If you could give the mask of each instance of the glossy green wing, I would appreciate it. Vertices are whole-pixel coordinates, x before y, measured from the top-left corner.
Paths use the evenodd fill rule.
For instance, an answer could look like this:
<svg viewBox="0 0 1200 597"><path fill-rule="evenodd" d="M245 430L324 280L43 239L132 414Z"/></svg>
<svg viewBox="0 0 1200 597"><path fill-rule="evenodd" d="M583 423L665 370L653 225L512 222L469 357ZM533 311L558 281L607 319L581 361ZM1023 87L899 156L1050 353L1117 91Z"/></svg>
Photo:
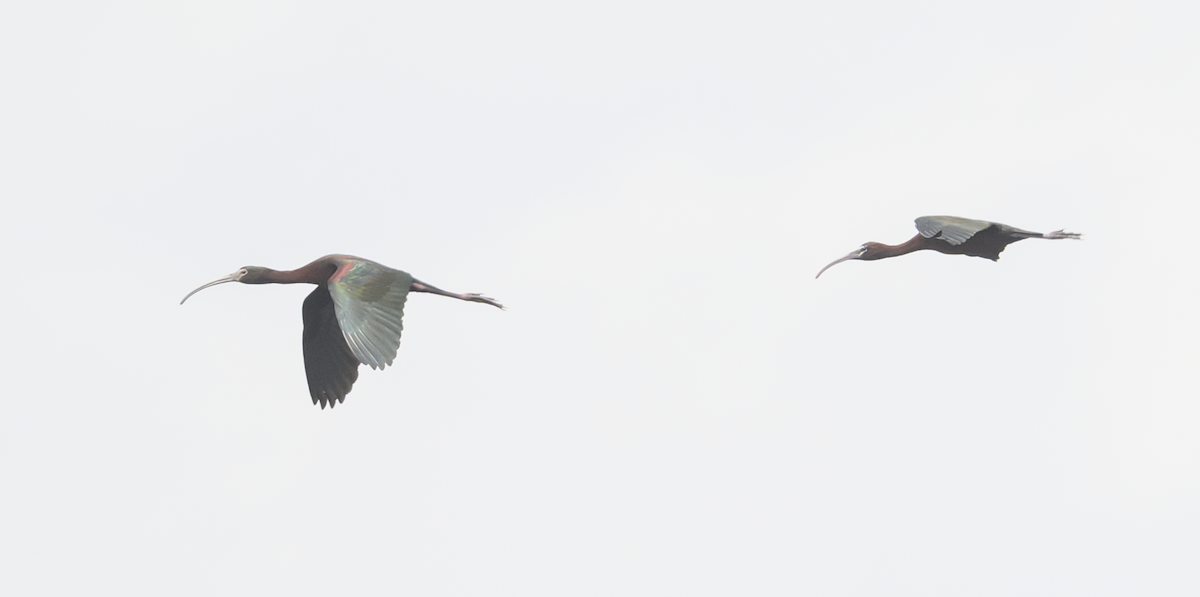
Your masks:
<svg viewBox="0 0 1200 597"><path fill-rule="evenodd" d="M346 258L328 282L328 288L334 304L337 319L349 349L359 361L379 370L392 364L399 346L402 329L403 308L413 279L409 274L370 261L354 258Z"/></svg>
<svg viewBox="0 0 1200 597"><path fill-rule="evenodd" d="M994 225L990 222L950 216L923 216L915 220L916 227L921 235L927 238L938 237L940 232L940 238L952 245L959 245L967 241L977 233Z"/></svg>
<svg viewBox="0 0 1200 597"><path fill-rule="evenodd" d="M331 407L344 400L358 376L359 361L350 351L337 320L333 301L327 288L319 285L305 300L303 306L303 347L305 370L313 403Z"/></svg>

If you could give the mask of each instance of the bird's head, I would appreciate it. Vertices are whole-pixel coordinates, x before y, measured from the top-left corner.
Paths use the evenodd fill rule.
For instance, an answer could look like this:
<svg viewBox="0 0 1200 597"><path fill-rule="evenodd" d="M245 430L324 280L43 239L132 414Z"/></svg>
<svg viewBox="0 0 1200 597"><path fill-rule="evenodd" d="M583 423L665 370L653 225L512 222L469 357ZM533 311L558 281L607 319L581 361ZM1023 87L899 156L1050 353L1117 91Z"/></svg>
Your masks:
<svg viewBox="0 0 1200 597"><path fill-rule="evenodd" d="M861 253L856 259L869 261L883 258L885 255L883 249L888 246L881 243L875 242L866 242L860 248Z"/></svg>
<svg viewBox="0 0 1200 597"><path fill-rule="evenodd" d="M817 275L817 278L829 268L839 263L850 260L874 260L882 258L884 255L881 249L887 245L875 242L866 242L857 249L825 266Z"/></svg>
<svg viewBox="0 0 1200 597"><path fill-rule="evenodd" d="M261 284L268 283L268 273L273 271L268 268L256 266L244 266L234 274L239 276L236 281L247 284Z"/></svg>
<svg viewBox="0 0 1200 597"><path fill-rule="evenodd" d="M263 267L255 266L246 266L233 273L208 283L194 290L184 297L180 304L182 304L189 298L201 290L216 285L229 282L239 282L249 284L262 284L268 282L268 275L272 270Z"/></svg>

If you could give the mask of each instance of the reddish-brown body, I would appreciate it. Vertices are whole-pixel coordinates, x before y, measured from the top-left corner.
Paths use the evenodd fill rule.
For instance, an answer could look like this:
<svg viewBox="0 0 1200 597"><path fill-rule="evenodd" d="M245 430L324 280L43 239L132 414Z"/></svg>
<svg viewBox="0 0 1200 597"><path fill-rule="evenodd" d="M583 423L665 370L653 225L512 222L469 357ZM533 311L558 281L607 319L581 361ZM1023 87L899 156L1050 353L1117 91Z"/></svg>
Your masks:
<svg viewBox="0 0 1200 597"><path fill-rule="evenodd" d="M850 260L875 260L899 256L922 250L932 250L946 254L976 256L996 261L1007 245L1028 238L1060 239L1065 238L1080 239L1080 234L1059 231L1044 233L1033 232L997 223L949 216L923 216L915 221L920 234L899 245L888 245L870 241L855 251L829 264L818 273L817 278L826 270L840 262Z"/></svg>
<svg viewBox="0 0 1200 597"><path fill-rule="evenodd" d="M1009 244L1022 240L1022 237L1012 237L1001 234L996 228L992 227L978 233L962 244L953 245L937 237L928 237L918 234L909 240L898 245L888 245L880 243L867 243L872 249L862 256L861 260L874 260L898 256L922 250L931 250L950 255L966 255L986 258L994 261L999 259L999 254Z"/></svg>
<svg viewBox="0 0 1200 597"><path fill-rule="evenodd" d="M304 301L302 312L304 324L302 343L307 381L314 404L334 406L343 400L357 378L360 363L379 369L392 365L400 343L404 305L409 292L426 292L503 308L498 302L477 294L463 294L448 292L416 280L408 274L365 259L344 255L328 255L297 269L280 271L247 265L236 272L198 288L183 299L209 286L234 281L249 284L287 284L306 283L317 285Z"/></svg>

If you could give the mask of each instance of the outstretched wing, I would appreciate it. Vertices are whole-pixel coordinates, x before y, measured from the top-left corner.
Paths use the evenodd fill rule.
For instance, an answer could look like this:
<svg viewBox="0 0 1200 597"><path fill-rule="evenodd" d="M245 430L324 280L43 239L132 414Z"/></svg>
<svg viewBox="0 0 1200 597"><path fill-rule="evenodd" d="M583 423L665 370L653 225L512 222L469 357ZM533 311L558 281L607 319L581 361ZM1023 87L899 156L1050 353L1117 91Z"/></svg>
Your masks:
<svg viewBox="0 0 1200 597"><path fill-rule="evenodd" d="M412 278L409 274L366 260L355 258L345 258L327 284L333 301L337 319L346 343L357 360L374 368L381 369L392 364L399 346L402 329L403 308L412 283Z"/></svg>
<svg viewBox="0 0 1200 597"><path fill-rule="evenodd" d="M306 375L313 403L333 407L349 393L358 376L359 361L351 352L339 326L330 292L326 287L319 285L303 302L303 349Z"/></svg>
<svg viewBox="0 0 1200 597"><path fill-rule="evenodd" d="M916 227L921 235L927 238L939 237L952 245L959 245L965 242L978 233L993 225L992 222L949 216L923 216L915 220Z"/></svg>

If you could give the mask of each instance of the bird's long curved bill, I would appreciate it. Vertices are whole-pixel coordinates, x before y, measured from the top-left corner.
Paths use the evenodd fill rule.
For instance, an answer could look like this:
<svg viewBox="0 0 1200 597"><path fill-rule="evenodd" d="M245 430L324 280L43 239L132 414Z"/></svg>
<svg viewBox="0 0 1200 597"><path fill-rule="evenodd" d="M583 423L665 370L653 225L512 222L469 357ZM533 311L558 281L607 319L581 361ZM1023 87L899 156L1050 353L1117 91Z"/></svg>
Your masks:
<svg viewBox="0 0 1200 597"><path fill-rule="evenodd" d="M236 274L231 274L203 285L187 294L180 303L181 305L189 298L201 290L216 285L224 283L237 281L237 275Z"/></svg>
<svg viewBox="0 0 1200 597"><path fill-rule="evenodd" d="M858 258L862 255L862 250L856 250L840 258L827 265L818 272L816 278L819 278L822 273L838 263Z"/></svg>

